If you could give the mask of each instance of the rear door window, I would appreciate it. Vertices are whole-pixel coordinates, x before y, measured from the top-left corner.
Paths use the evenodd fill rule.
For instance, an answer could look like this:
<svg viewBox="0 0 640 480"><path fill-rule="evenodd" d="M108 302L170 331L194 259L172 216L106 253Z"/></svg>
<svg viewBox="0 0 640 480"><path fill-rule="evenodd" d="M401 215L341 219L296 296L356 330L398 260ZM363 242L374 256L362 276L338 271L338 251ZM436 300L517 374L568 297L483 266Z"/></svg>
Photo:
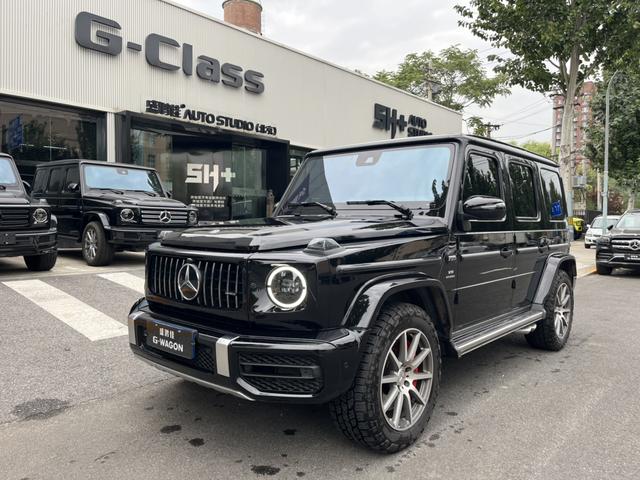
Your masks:
<svg viewBox="0 0 640 480"><path fill-rule="evenodd" d="M566 217L566 204L559 174L557 172L546 169L541 169L542 188L545 199L545 206L549 216L552 221L564 221Z"/></svg>

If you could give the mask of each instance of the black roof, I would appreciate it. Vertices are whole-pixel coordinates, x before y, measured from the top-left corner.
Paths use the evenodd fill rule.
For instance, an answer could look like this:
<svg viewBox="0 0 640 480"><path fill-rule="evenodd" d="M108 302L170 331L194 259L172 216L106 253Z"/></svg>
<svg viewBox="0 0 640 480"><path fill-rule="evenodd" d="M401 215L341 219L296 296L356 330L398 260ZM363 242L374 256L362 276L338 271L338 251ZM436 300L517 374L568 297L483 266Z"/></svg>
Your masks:
<svg viewBox="0 0 640 480"><path fill-rule="evenodd" d="M66 159L56 161L46 162L38 164L37 168L46 168L69 165L82 164L88 164L104 166L113 166L127 168L132 168L146 170L156 170L150 167L139 166L132 164L118 163L95 160L77 159Z"/></svg>
<svg viewBox="0 0 640 480"><path fill-rule="evenodd" d="M477 145L498 150L520 156L539 163L558 168L558 164L544 157L529 151L501 141L473 135L436 135L404 138L371 142L318 150L311 152L308 156L328 155L351 152L368 149L384 148L446 142L453 142Z"/></svg>

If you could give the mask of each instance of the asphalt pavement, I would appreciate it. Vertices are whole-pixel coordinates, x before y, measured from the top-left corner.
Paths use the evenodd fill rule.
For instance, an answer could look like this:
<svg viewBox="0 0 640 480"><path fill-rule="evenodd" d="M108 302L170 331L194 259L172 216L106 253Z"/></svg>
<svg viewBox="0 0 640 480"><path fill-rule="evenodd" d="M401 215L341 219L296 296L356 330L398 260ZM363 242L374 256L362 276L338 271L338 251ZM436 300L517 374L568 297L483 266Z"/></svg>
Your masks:
<svg viewBox="0 0 640 480"><path fill-rule="evenodd" d="M441 392L433 418L417 445L394 456L374 454L350 443L333 427L326 407L286 406L244 402L166 375L132 358L125 334L110 321L124 323L131 304L139 297L145 271L141 254L119 255L112 267L95 269L83 264L77 253L63 254L55 271L45 274L26 273L19 260L0 259L0 479L157 479L296 478L543 479L640 479L640 369L639 276L623 271L608 277L592 275L594 250L585 250L579 242L575 247L580 275L576 290L574 328L565 350L553 353L530 349L521 335L513 335L459 359L445 358ZM73 315L77 305L83 306L84 316Z"/></svg>

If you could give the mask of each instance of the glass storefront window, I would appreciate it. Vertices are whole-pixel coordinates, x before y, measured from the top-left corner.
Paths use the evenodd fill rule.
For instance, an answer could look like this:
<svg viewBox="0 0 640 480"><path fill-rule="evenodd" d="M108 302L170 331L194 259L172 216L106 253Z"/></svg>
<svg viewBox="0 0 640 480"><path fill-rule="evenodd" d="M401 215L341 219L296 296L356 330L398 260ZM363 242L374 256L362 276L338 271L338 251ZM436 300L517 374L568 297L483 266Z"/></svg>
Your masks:
<svg viewBox="0 0 640 480"><path fill-rule="evenodd" d="M43 162L73 158L93 159L104 160L104 153L99 137L104 137L104 116L90 113L0 99L0 150L14 157L22 178L28 182L32 181L36 166Z"/></svg>
<svg viewBox="0 0 640 480"><path fill-rule="evenodd" d="M131 156L133 164L155 168L159 173L165 189L172 192L173 197L187 204L193 204L199 208L201 221L216 221L264 216L266 211L266 150L242 145L212 135L178 134L139 128L132 128L131 133Z"/></svg>

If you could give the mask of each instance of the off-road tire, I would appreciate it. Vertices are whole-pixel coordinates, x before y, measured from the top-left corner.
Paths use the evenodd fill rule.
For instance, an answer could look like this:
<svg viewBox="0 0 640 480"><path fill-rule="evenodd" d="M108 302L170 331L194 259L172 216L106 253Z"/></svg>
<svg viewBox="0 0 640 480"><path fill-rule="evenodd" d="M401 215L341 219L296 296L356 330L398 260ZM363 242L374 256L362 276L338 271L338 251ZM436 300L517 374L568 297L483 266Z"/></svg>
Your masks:
<svg viewBox="0 0 640 480"><path fill-rule="evenodd" d="M87 224L83 232L82 241L82 255L88 265L93 266L105 266L111 264L114 254L114 249L108 242L102 225L98 221L93 221ZM90 232L94 232L96 240L96 252L93 258L87 250L87 244Z"/></svg>
<svg viewBox="0 0 640 480"><path fill-rule="evenodd" d="M557 273L544 306L546 313L545 318L537 323L535 330L525 336L530 346L541 349L553 351L559 351L564 347L570 335L573 323L574 315L574 299L573 286L570 276L564 271L560 269ZM570 303L571 307L571 318L566 332L562 338L559 337L555 328L555 317L556 295L558 290L563 283L567 284L571 293Z"/></svg>
<svg viewBox="0 0 640 480"><path fill-rule="evenodd" d="M40 255L24 256L23 258L28 270L33 271L48 271L52 269L55 265L57 260L57 251L52 252Z"/></svg>
<svg viewBox="0 0 640 480"><path fill-rule="evenodd" d="M611 275L613 269L610 267L605 266L596 264L596 268L597 274L602 275Z"/></svg>
<svg viewBox="0 0 640 480"><path fill-rule="evenodd" d="M407 303L391 303L384 306L375 322L366 336L362 359L353 384L349 390L330 404L330 412L335 423L346 437L370 449L385 453L397 452L413 444L421 435L432 414L439 390L441 371L441 357L438 337L433 322L424 310L415 305ZM430 396L419 420L409 429L402 431L395 430L387 422L382 411L379 392L381 375L388 350L399 334L410 327L421 330L428 339L433 354L433 377Z"/></svg>

